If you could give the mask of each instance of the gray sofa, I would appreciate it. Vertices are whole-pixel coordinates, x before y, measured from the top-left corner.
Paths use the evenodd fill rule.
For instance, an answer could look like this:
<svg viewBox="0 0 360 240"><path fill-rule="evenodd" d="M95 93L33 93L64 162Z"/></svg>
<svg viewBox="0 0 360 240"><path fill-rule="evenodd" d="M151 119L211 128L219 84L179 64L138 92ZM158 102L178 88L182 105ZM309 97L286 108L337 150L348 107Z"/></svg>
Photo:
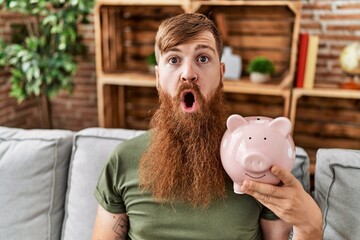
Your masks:
<svg viewBox="0 0 360 240"><path fill-rule="evenodd" d="M61 130L28 130L4 127L0 127L0 239L12 240L16 239L43 240L41 239L86 240L91 239L92 232L97 206L93 194L98 177L108 157L115 146L125 140L143 133L143 131L120 129L89 128L76 132ZM318 200L326 214L325 228L327 239L352 239L340 234L344 229L350 228L352 236L360 236L358 226L351 223L358 222L355 214L345 215L346 219L333 217L343 212L335 203L329 200L329 196L335 195L336 199L344 198L344 194L353 193L355 197L360 195L359 187L344 181L336 182L332 181L331 173L335 172L346 178L346 167L337 166L337 155L341 156L342 152L335 152L334 156L328 154L329 150L321 150L318 155L327 159L318 161L328 164L333 161L335 170L329 170L325 167L316 169L327 177L316 183L322 190L314 195ZM310 187L309 172L309 160L305 151L300 148L296 149L297 157L293 173L308 191ZM347 152L355 165L360 156L359 152ZM350 167L355 180L360 178L358 167ZM341 204L358 209L357 204L350 201ZM339 191L343 194L337 196L329 190ZM331 227L335 222L340 228ZM341 188L342 183L346 185L346 189ZM330 235L340 236L336 238L329 237ZM334 204L334 209L328 204ZM344 220L349 220L348 226Z"/></svg>

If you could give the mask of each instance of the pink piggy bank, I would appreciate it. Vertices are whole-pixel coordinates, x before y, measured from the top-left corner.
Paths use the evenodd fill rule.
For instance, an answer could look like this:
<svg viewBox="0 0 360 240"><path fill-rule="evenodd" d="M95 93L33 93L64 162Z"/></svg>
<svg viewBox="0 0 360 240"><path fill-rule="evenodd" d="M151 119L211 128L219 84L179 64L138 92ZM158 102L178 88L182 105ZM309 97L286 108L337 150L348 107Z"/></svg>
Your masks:
<svg viewBox="0 0 360 240"><path fill-rule="evenodd" d="M227 120L227 129L222 139L220 152L222 164L225 170L234 183L234 192L240 194L242 193L240 189L244 180L248 179L255 181L277 185L281 181L273 175L270 170L272 165L277 165L290 171L294 165L295 157L295 146L292 137L290 136L291 128L291 124L290 120L284 117L279 117L274 119L262 116L256 117L243 117L234 113Z"/></svg>

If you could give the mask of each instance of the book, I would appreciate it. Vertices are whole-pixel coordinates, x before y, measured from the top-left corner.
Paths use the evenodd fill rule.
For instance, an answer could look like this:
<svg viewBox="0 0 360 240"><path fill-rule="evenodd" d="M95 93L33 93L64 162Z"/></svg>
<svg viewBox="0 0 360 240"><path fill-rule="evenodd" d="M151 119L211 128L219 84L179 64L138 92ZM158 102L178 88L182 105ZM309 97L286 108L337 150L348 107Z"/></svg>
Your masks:
<svg viewBox="0 0 360 240"><path fill-rule="evenodd" d="M299 34L298 54L297 61L297 70L296 74L295 87L300 88L302 88L304 83L305 68L306 64L307 50L308 48L309 34L306 32Z"/></svg>
<svg viewBox="0 0 360 240"><path fill-rule="evenodd" d="M304 79L304 83L303 87L307 89L312 89L314 85L316 68L318 51L319 40L319 36L313 35L309 35L309 39L307 53L305 71Z"/></svg>

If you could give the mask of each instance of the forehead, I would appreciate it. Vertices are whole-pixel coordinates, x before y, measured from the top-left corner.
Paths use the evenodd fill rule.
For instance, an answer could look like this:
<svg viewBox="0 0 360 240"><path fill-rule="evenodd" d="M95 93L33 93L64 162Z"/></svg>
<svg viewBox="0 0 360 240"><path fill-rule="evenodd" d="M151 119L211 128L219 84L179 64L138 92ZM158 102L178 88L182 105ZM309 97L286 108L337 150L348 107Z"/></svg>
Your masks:
<svg viewBox="0 0 360 240"><path fill-rule="evenodd" d="M210 46L214 47L216 46L215 39L213 35L213 34L208 31L206 31L199 34L193 38L189 40L189 43L198 42L196 43L206 44Z"/></svg>
<svg viewBox="0 0 360 240"><path fill-rule="evenodd" d="M187 46L185 47L192 47L187 45L193 45L194 50L207 49L211 50L212 51L217 55L218 55L215 38L214 37L212 33L208 31L205 31L201 33L193 37L187 41L179 45L170 47L167 51L164 51L164 53L171 51L178 50L178 47L184 46L184 48L186 44Z"/></svg>

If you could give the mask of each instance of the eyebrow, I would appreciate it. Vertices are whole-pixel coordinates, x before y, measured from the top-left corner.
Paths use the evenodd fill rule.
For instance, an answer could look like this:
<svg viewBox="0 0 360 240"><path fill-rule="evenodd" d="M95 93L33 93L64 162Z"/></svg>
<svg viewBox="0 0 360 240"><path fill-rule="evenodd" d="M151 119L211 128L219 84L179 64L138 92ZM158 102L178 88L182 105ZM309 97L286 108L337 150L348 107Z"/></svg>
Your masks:
<svg viewBox="0 0 360 240"><path fill-rule="evenodd" d="M180 52L182 51L178 48L176 47L172 47L174 48L171 48L167 51L165 53L172 51L176 52Z"/></svg>
<svg viewBox="0 0 360 240"><path fill-rule="evenodd" d="M196 46L195 50L204 49L208 49L212 51L214 53L216 53L216 50L212 47L208 45L200 44Z"/></svg>
<svg viewBox="0 0 360 240"><path fill-rule="evenodd" d="M202 44L200 44L196 46L195 49L196 50L204 49L208 49L212 51L215 55L216 51L213 47L212 47L208 45ZM175 52L181 52L181 51L178 47L174 47L170 49L166 52L174 51Z"/></svg>

